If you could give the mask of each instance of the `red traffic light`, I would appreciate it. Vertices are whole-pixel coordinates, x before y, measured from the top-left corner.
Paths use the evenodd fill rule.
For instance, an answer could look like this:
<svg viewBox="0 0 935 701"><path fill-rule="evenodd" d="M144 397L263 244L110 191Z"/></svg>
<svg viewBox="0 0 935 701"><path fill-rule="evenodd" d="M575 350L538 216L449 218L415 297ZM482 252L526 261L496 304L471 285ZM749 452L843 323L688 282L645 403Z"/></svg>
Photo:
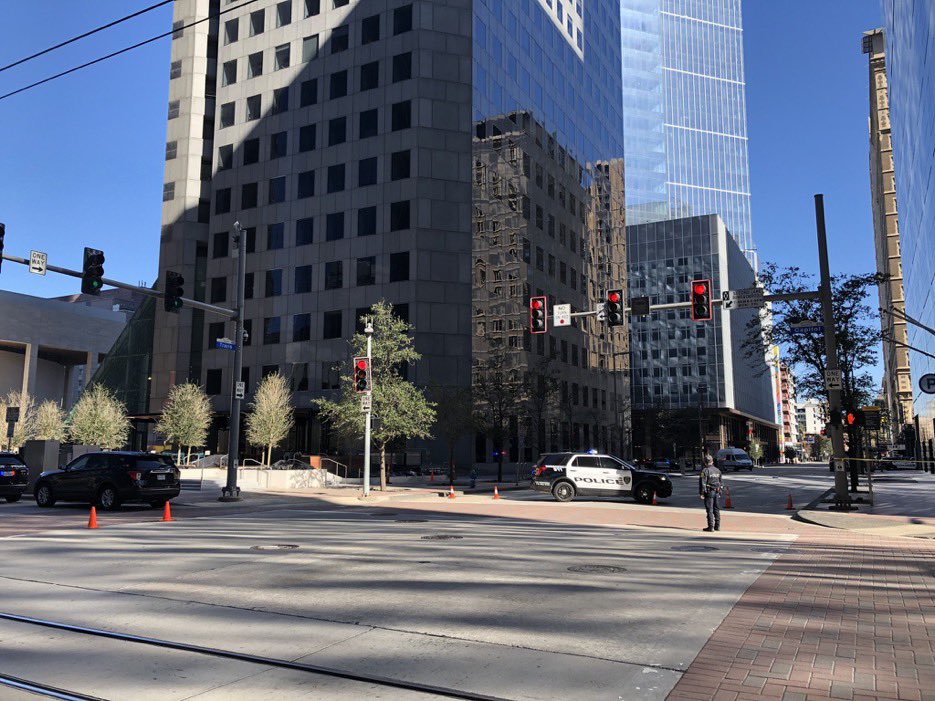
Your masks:
<svg viewBox="0 0 935 701"><path fill-rule="evenodd" d="M359 359L356 364L357 368L360 370L366 370L367 364L366 360L364 359Z"/></svg>
<svg viewBox="0 0 935 701"><path fill-rule="evenodd" d="M542 308L543 304L540 298L533 298L530 305L532 308L537 310Z"/></svg>
<svg viewBox="0 0 935 701"><path fill-rule="evenodd" d="M690 305L691 317L694 321L707 321L713 318L711 291L711 282L708 278L701 280L693 280L691 283Z"/></svg>
<svg viewBox="0 0 935 701"><path fill-rule="evenodd" d="M610 291L607 296L608 301L615 303L619 303L621 298L620 294L616 291Z"/></svg>
<svg viewBox="0 0 935 701"><path fill-rule="evenodd" d="M543 296L530 297L529 304L529 326L531 334L542 334L546 333L548 329L547 318L547 298Z"/></svg>
<svg viewBox="0 0 935 701"><path fill-rule="evenodd" d="M856 415L852 412L848 412L846 416L846 420L848 425L852 425L855 423L856 419Z"/></svg>
<svg viewBox="0 0 935 701"><path fill-rule="evenodd" d="M707 291L707 286L702 283L696 283L694 287L694 292L697 294L705 294Z"/></svg>

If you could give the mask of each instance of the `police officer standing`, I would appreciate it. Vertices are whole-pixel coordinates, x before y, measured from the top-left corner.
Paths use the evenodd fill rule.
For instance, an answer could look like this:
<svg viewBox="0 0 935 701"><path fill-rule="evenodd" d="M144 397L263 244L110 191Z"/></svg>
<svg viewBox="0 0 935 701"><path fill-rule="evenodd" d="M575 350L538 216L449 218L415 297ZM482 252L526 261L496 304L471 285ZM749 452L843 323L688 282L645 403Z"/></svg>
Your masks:
<svg viewBox="0 0 935 701"><path fill-rule="evenodd" d="M722 487L722 475L719 469L714 466L711 455L705 455L705 466L701 472L699 482L700 498L704 501L707 518L707 527L702 530L706 532L719 531L720 525L720 507L719 500Z"/></svg>

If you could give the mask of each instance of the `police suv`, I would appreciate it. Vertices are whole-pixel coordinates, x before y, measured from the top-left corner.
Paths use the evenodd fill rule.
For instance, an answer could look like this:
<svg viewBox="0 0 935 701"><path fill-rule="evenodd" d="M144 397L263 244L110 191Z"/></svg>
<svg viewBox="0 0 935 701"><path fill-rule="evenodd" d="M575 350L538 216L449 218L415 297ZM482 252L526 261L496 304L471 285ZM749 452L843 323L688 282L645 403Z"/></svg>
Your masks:
<svg viewBox="0 0 935 701"><path fill-rule="evenodd" d="M550 492L557 501L571 501L576 495L615 497L632 496L638 503L652 503L654 492L659 499L671 496L673 489L671 480L664 474L641 469L613 456L586 452L580 453L564 452L543 455L534 468L532 486L535 491Z"/></svg>

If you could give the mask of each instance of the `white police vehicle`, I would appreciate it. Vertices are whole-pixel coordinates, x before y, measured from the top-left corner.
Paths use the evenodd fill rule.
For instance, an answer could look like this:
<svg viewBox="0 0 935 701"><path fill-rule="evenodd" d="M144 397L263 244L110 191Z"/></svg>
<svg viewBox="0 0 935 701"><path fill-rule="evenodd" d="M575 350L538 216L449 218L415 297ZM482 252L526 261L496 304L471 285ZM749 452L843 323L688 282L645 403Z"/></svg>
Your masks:
<svg viewBox="0 0 935 701"><path fill-rule="evenodd" d="M550 492L557 501L569 501L578 496L632 497L639 503L652 503L654 493L659 499L671 496L673 489L672 481L664 474L640 469L614 456L588 451L543 454L533 470L532 487L535 491Z"/></svg>

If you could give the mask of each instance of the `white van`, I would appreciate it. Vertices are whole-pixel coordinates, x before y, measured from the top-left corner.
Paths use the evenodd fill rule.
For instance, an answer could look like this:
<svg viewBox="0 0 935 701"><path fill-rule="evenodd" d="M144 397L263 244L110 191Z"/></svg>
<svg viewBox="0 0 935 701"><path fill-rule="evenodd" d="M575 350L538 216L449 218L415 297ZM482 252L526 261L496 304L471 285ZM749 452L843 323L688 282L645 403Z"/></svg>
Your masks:
<svg viewBox="0 0 935 701"><path fill-rule="evenodd" d="M725 471L732 469L737 472L742 469L746 469L752 472L754 465L752 460L748 454L741 449L730 447L718 451L715 458L715 464L720 470Z"/></svg>

